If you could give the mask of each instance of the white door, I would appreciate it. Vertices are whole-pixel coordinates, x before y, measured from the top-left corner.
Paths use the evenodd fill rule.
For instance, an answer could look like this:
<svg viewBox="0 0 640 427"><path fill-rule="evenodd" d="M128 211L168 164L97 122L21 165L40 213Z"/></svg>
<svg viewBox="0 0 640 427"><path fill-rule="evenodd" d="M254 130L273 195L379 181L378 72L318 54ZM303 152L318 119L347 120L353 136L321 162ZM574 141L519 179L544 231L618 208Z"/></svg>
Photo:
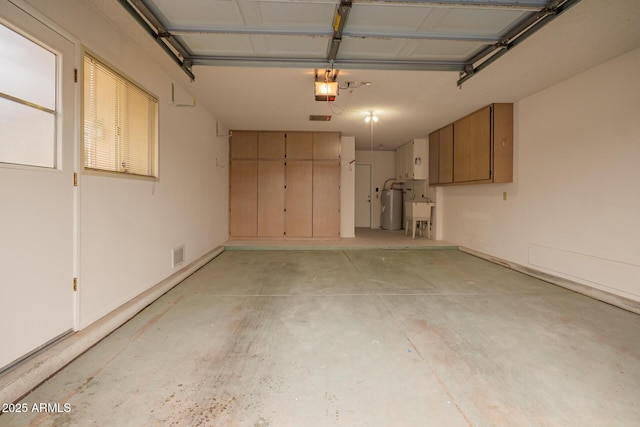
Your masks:
<svg viewBox="0 0 640 427"><path fill-rule="evenodd" d="M371 228L371 164L356 164L355 179L355 227L367 228Z"/></svg>
<svg viewBox="0 0 640 427"><path fill-rule="evenodd" d="M0 4L0 122L0 334L0 370L27 354L73 329L74 319L74 187L73 183L75 142L74 137L74 69L75 45L12 3L2 0Z"/></svg>

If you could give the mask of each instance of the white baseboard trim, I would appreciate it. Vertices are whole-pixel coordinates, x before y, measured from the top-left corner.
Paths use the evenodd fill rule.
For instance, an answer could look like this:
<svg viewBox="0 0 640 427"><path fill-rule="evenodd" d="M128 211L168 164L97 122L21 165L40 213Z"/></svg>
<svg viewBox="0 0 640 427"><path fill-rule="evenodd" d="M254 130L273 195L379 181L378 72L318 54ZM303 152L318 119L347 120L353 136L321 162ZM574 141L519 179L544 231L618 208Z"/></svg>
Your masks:
<svg viewBox="0 0 640 427"><path fill-rule="evenodd" d="M640 315L640 302L577 282L547 273L515 263L508 261L467 248L460 246L459 251L487 260L505 267L556 285L590 297Z"/></svg>
<svg viewBox="0 0 640 427"><path fill-rule="evenodd" d="M61 340L31 357L7 372L0 377L0 402L9 403L17 401L105 337L137 314L146 307L224 251L224 247L220 246L188 265L184 267L159 283L87 327Z"/></svg>

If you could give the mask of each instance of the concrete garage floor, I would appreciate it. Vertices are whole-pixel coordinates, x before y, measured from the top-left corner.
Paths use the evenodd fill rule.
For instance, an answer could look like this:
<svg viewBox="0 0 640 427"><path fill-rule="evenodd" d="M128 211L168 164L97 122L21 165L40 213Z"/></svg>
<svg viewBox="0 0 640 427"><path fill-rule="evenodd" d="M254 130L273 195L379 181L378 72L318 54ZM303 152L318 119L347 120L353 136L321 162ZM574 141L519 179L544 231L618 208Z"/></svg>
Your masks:
<svg viewBox="0 0 640 427"><path fill-rule="evenodd" d="M0 415L0 425L151 426L638 426L640 415L640 316L451 249L393 250L255 251L226 251L24 398L28 406L42 402L72 405L70 412L13 414Z"/></svg>

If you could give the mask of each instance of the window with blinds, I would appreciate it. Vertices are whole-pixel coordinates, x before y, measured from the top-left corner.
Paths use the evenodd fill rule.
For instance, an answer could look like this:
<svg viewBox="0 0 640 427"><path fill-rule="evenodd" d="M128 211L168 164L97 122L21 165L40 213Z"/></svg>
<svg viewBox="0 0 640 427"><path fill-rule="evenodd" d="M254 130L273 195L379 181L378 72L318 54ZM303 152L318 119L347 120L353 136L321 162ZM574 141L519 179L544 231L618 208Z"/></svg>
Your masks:
<svg viewBox="0 0 640 427"><path fill-rule="evenodd" d="M157 99L92 56L85 54L84 65L84 168L89 169L152 177L158 177L157 164Z"/></svg>

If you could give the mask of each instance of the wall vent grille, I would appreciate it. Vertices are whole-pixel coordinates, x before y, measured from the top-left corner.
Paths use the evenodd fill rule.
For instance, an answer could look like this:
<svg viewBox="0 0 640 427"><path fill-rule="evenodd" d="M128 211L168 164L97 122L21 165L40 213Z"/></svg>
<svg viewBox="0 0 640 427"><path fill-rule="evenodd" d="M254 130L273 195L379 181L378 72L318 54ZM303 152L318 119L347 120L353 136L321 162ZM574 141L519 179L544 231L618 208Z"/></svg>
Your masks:
<svg viewBox="0 0 640 427"><path fill-rule="evenodd" d="M309 118L310 121L330 121L332 117L331 115L310 115Z"/></svg>
<svg viewBox="0 0 640 427"><path fill-rule="evenodd" d="M180 265L184 264L184 244L173 249L172 254L172 267L175 268Z"/></svg>

